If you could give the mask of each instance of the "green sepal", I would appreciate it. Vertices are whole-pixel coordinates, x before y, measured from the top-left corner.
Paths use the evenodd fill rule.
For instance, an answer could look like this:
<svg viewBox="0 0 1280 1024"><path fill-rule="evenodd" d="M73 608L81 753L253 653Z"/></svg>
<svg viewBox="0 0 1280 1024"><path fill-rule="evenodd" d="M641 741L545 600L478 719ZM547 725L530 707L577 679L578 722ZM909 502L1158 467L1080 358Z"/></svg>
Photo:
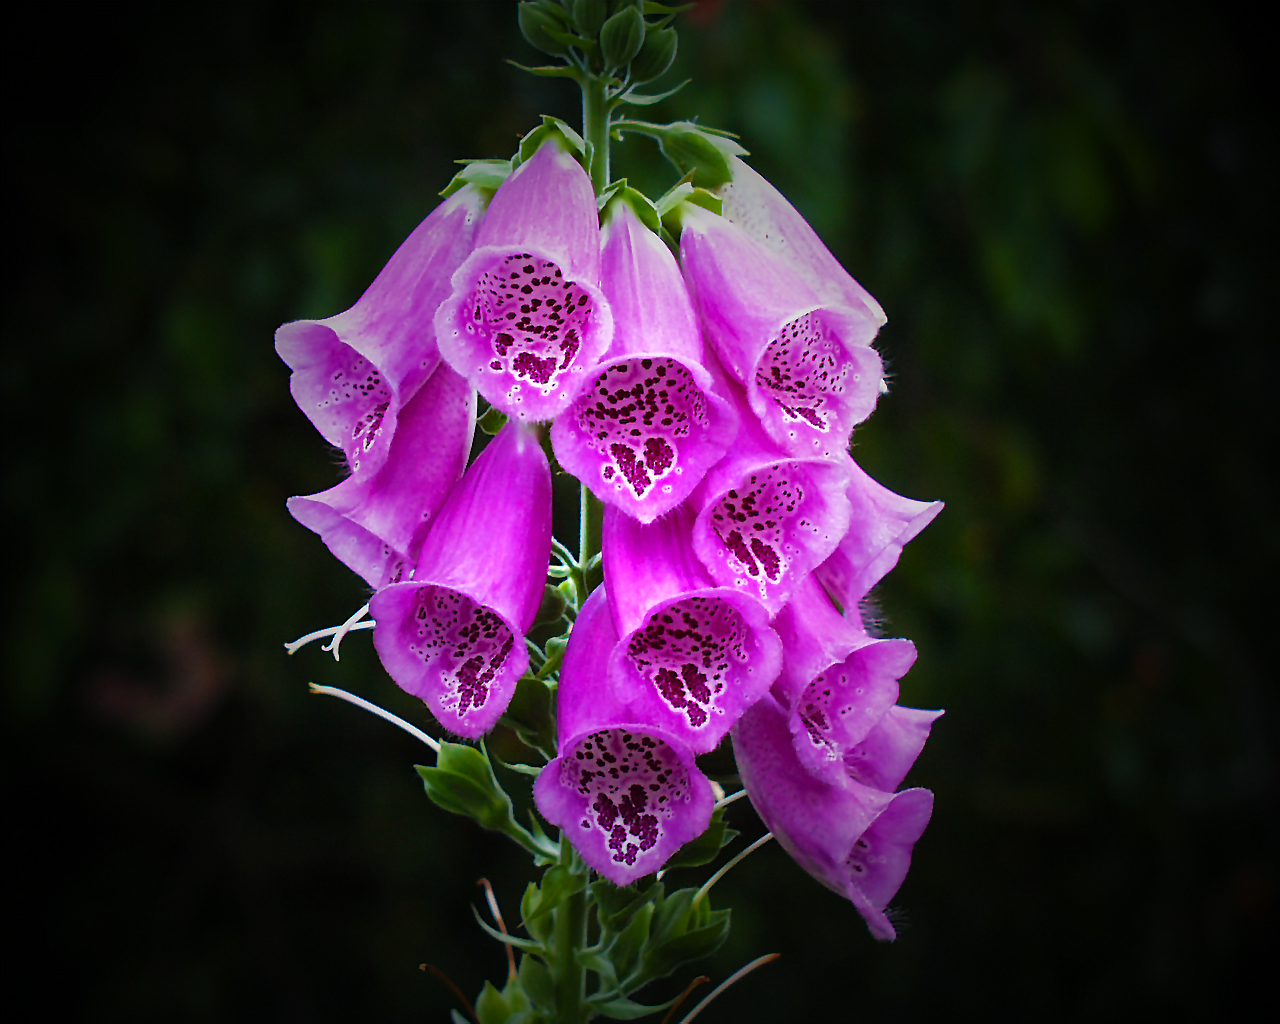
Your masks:
<svg viewBox="0 0 1280 1024"><path fill-rule="evenodd" d="M490 436L496 436L505 424L508 417L495 406L491 406L477 419L476 424L482 432Z"/></svg>
<svg viewBox="0 0 1280 1024"><path fill-rule="evenodd" d="M634 885L620 887L605 878L599 878L589 886L596 905L596 915L602 931L615 932L621 931L639 910L641 906L659 901L663 898L664 885L656 880L641 890Z"/></svg>
<svg viewBox="0 0 1280 1024"><path fill-rule="evenodd" d="M544 594L535 617L534 626L552 624L562 619L568 606L565 596L557 587L547 583L544 588Z"/></svg>
<svg viewBox="0 0 1280 1024"><path fill-rule="evenodd" d="M530 882L527 886L521 902L522 926L536 939L544 943L550 939L552 932L552 921L544 914L537 914L542 898L541 891L536 883Z"/></svg>
<svg viewBox="0 0 1280 1024"><path fill-rule="evenodd" d="M512 1014L512 1009L503 994L498 991L487 979L481 991L475 1002L474 1006L478 1020L482 1024L507 1024Z"/></svg>
<svg viewBox="0 0 1280 1024"><path fill-rule="evenodd" d="M556 732L553 691L542 681L525 676L518 681L510 703L497 723L511 729L525 745L545 755L549 760L555 756L556 746Z"/></svg>
<svg viewBox="0 0 1280 1024"><path fill-rule="evenodd" d="M718 215L723 213L723 198L703 189L695 187L687 181L681 181L657 201L656 207L659 212L663 225L673 238L679 239L682 228L682 207L687 204L704 208Z"/></svg>
<svg viewBox="0 0 1280 1024"><path fill-rule="evenodd" d="M616 203L624 203L630 206L642 224L657 235L661 230L661 223L658 211L654 203L637 190L628 186L622 178L608 197L603 222L608 220L610 208Z"/></svg>
<svg viewBox="0 0 1280 1024"><path fill-rule="evenodd" d="M738 831L729 827L725 820L725 807L717 807L714 811L709 825L700 836L681 847L666 863L665 870L681 867L701 866L712 862L718 855L721 849L739 835Z"/></svg>
<svg viewBox="0 0 1280 1024"><path fill-rule="evenodd" d="M608 69L625 67L635 58L644 43L646 26L643 15L638 7L630 4L619 9L605 21L600 33L601 54Z"/></svg>
<svg viewBox="0 0 1280 1024"><path fill-rule="evenodd" d="M575 47L587 53L593 52L597 45L596 40L588 38L569 32L565 32L548 29L548 34L557 41L571 47Z"/></svg>
<svg viewBox="0 0 1280 1024"><path fill-rule="evenodd" d="M496 191L509 175L512 169L511 161L504 159L479 159L464 162L464 166L440 193L441 197L447 197L470 183L491 193Z"/></svg>
<svg viewBox="0 0 1280 1024"><path fill-rule="evenodd" d="M511 801L499 785L486 756L476 747L441 741L436 767L417 766L430 799L444 810L472 818L488 830L505 831L515 824Z"/></svg>
<svg viewBox="0 0 1280 1024"><path fill-rule="evenodd" d="M691 9L697 5L690 3L677 6L669 6L653 0L646 0L643 4L643 13L647 15L652 14L675 15Z"/></svg>
<svg viewBox="0 0 1280 1024"><path fill-rule="evenodd" d="M563 31L565 25L563 8L550 0L525 0L518 4L517 15L519 30L526 41L537 50L550 55L564 57L568 55L569 47L555 38L555 34Z"/></svg>
<svg viewBox="0 0 1280 1024"><path fill-rule="evenodd" d="M645 945L649 937L651 923L655 908L653 902L646 902L637 908L635 915L623 930L617 933L608 946L609 958L617 975L624 979L630 976L638 965Z"/></svg>
<svg viewBox="0 0 1280 1024"><path fill-rule="evenodd" d="M567 150L572 153L589 173L594 147L566 123L559 119L549 115L542 115L542 124L522 138L518 152L512 161L514 167L529 159L538 148L554 136L558 136Z"/></svg>
<svg viewBox="0 0 1280 1024"><path fill-rule="evenodd" d="M678 42L677 33L674 28L658 28L649 26L640 50L631 64L632 81L640 83L657 79L669 69L676 56Z"/></svg>
<svg viewBox="0 0 1280 1024"><path fill-rule="evenodd" d="M543 665L538 671L537 678L545 679L553 673L558 671L562 665L568 642L568 636L559 636L549 639L546 643L545 648L546 660Z"/></svg>

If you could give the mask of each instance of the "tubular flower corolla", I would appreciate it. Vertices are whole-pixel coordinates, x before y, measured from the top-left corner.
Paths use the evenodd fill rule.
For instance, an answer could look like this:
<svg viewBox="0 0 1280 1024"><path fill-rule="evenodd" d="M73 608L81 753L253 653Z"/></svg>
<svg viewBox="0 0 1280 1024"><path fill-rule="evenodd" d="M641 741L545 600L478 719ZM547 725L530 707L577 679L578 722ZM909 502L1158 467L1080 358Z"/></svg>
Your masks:
<svg viewBox="0 0 1280 1024"><path fill-rule="evenodd" d="M750 800L768 828L791 856L816 879L851 901L864 918L875 938L893 940L896 933L884 910L901 885L908 871L912 848L927 826L934 798L928 790L910 788L895 794L864 783L852 773L835 785L812 774L797 758L785 711L770 694L756 703L739 720L732 733L735 760ZM879 749L868 746L860 755L874 764Z"/></svg>
<svg viewBox="0 0 1280 1024"><path fill-rule="evenodd" d="M475 249L453 276L453 290L435 315L436 332L443 358L504 414L524 420L550 420L564 410L585 381L585 367L594 366L611 341L613 327L609 306L599 289L600 261L598 214L590 179L558 135L552 135L498 187L478 235Z"/></svg>
<svg viewBox="0 0 1280 1024"><path fill-rule="evenodd" d="M547 821L562 828L590 867L621 887L659 869L676 850L702 833L710 821L714 800L712 789L685 743L638 715L604 684L610 654L619 641L602 586L586 600L577 618L565 656L558 691L558 756L542 769L533 791L539 811Z"/></svg>
<svg viewBox="0 0 1280 1024"><path fill-rule="evenodd" d="M431 521L465 468L473 439L476 409L475 393L464 380L442 363L403 408L384 463L375 472L349 476L334 487L315 495L290 497L287 508L300 523L317 533L335 556L376 589L404 579L415 564Z"/></svg>
<svg viewBox="0 0 1280 1024"><path fill-rule="evenodd" d="M838 783L846 776L845 755L857 748L897 702L900 681L917 657L914 645L905 639L871 639L854 616L853 621L841 617L811 575L804 581L773 623L784 645L783 667L772 691L786 710L797 756L809 771L831 783Z"/></svg>
<svg viewBox="0 0 1280 1024"><path fill-rule="evenodd" d="M870 347L877 325L864 314L841 305L825 303L792 267L783 262L727 219L688 203L682 207L681 257L685 275L708 338L726 369L746 390L749 403L768 433L790 453L834 458L846 450L852 428L870 414L882 389L883 369L879 355Z"/></svg>
<svg viewBox="0 0 1280 1024"><path fill-rule="evenodd" d="M290 386L294 399L325 439L342 450L352 476L373 475L387 459L400 414L440 361L433 325L436 309L449 293L451 276L470 254L484 211L484 192L468 185L444 201L409 236L352 308L323 320L301 320L285 324L276 331L276 350L293 371Z"/></svg>
<svg viewBox="0 0 1280 1024"><path fill-rule="evenodd" d="M779 672L781 647L776 633L768 625L768 612L759 601L738 589L716 586L689 544L691 513L683 506L646 526L612 507L606 509L603 532L604 572L613 619L621 638L610 658L609 677L619 700L700 754L714 748L745 709L766 692Z"/></svg>
<svg viewBox="0 0 1280 1024"><path fill-rule="evenodd" d="M602 289L613 314L614 334L610 350L586 373L587 383L567 411L557 418L551 434L559 464L582 480L601 500L647 523L678 505L724 452L736 429L736 417L704 365L703 344L688 293L673 255L657 235L641 224L628 201L619 198L609 205L602 235Z"/></svg>
<svg viewBox="0 0 1280 1024"><path fill-rule="evenodd" d="M715 581L756 597L775 615L799 582L830 555L849 529L850 511L846 492L852 464L847 454L831 459L788 454L762 430L732 383L725 390L740 407L741 425L731 451L708 473L690 500L697 512L692 533L692 546Z"/></svg>
<svg viewBox="0 0 1280 1024"><path fill-rule="evenodd" d="M426 536L412 580L388 585L370 601L370 613L376 622L373 641L386 670L403 689L425 700L438 720L454 733L475 738L492 727L505 709L529 659L523 637L533 623L543 593L551 543L551 483L548 463L533 430L513 419L488 445L449 494Z"/></svg>

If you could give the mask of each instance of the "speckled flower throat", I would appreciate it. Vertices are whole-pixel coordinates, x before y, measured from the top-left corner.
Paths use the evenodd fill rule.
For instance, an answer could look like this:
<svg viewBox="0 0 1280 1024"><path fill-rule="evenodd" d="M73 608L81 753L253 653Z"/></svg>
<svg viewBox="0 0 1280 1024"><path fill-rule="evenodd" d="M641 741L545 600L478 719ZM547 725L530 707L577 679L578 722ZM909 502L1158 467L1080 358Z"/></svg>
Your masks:
<svg viewBox="0 0 1280 1024"><path fill-rule="evenodd" d="M671 358L635 359L609 367L593 382L590 402L580 402L576 410L579 426L589 439L588 445L606 460L600 471L603 482L626 487L638 498L643 498L654 488L671 490L666 478L684 471L679 455L682 441L708 426L706 400L688 370Z"/></svg>
<svg viewBox="0 0 1280 1024"><path fill-rule="evenodd" d="M786 324L770 342L757 368L755 380L777 404L787 420L799 420L824 433L835 428L840 415L833 397L843 395L852 374L853 382L859 380L854 365L844 354L841 345L830 335L830 329L817 313L809 313Z"/></svg>
<svg viewBox="0 0 1280 1024"><path fill-rule="evenodd" d="M484 708L490 698L490 685L504 666L515 642L511 632L498 615L464 595L442 586L426 586L418 589L416 604L412 614L414 639L410 639L409 648L439 679L438 690L441 707L464 721L469 713Z"/></svg>
<svg viewBox="0 0 1280 1024"><path fill-rule="evenodd" d="M521 388L528 387L545 396L557 391L577 354L593 313L591 297L573 282L565 279L557 264L524 253L506 257L499 267L481 275L475 290L472 316L474 328L485 335L493 351L486 368L494 374L515 378L507 395L517 407L522 401Z"/></svg>
<svg viewBox="0 0 1280 1024"><path fill-rule="evenodd" d="M610 859L619 864L634 865L637 855L658 845L668 824L688 800L689 774L667 743L630 731L614 729L595 733L580 742L569 757L563 759L561 769L564 784L576 789L587 800L587 810L580 827L599 830L605 837Z"/></svg>

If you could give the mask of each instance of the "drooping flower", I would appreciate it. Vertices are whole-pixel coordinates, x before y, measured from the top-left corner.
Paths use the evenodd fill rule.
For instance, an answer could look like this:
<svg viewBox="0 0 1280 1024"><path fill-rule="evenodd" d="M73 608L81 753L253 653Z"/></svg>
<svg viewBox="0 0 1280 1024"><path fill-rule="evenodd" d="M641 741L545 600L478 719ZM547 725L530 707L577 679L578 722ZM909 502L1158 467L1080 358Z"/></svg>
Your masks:
<svg viewBox="0 0 1280 1024"><path fill-rule="evenodd" d="M352 474L335 486L315 495L291 497L286 504L291 514L305 526L317 533L335 556L376 590L405 578L416 562L430 523L465 469L473 438L476 412L475 392L448 365L440 364L400 412L384 463L373 473Z"/></svg>
<svg viewBox="0 0 1280 1024"><path fill-rule="evenodd" d="M618 198L608 206L602 236L602 289L611 307L615 333L609 350L586 374L589 382L553 426L551 435L559 463L586 484L598 498L647 523L679 504L724 452L736 429L736 417L704 365L703 342L681 273L669 249L654 232L642 225L627 199Z"/></svg>
<svg viewBox="0 0 1280 1024"><path fill-rule="evenodd" d="M912 848L925 829L932 812L933 794L923 789L909 789L894 794L867 785L851 776L834 785L810 773L796 755L785 712L770 694L745 711L732 732L735 759L750 800L768 828L798 864L818 880L853 903L877 939L890 940L897 935L884 910L902 884L909 867ZM866 756L874 758L875 750L868 750Z"/></svg>
<svg viewBox="0 0 1280 1024"><path fill-rule="evenodd" d="M353 477L372 476L386 460L401 412L441 360L432 325L436 309L449 293L451 277L471 251L485 208L485 192L468 185L445 200L406 239L362 296L350 309L323 320L302 320L285 324L276 331L276 350L293 371L290 386L294 399L325 439L342 450Z"/></svg>
<svg viewBox="0 0 1280 1024"><path fill-rule="evenodd" d="M451 293L437 311L435 326L443 358L502 413L524 420L550 420L562 412L585 382L585 367L594 366L612 338L612 316L599 287L600 259L598 213L590 180L558 134L553 134L499 186L476 239L475 249L453 277Z"/></svg>
<svg viewBox="0 0 1280 1024"><path fill-rule="evenodd" d="M842 305L863 313L878 326L883 326L887 319L881 306L843 267L804 218L778 190L761 175L732 152L725 153L732 179L715 190L723 201L722 215L798 272L824 302Z"/></svg>
<svg viewBox="0 0 1280 1024"><path fill-rule="evenodd" d="M855 608L873 586L887 574L897 562L905 545L930 523L944 506L940 501L926 502L905 498L881 485L854 463L846 492L851 508L850 526L838 547L815 572L827 591L846 611Z"/></svg>
<svg viewBox="0 0 1280 1024"><path fill-rule="evenodd" d="M529 659L523 637L534 621L543 592L551 545L551 482L548 462L532 429L513 419L494 437L451 492L433 522L422 547L412 580L388 585L370 601L370 613L375 620L374 643L385 668L400 687L426 701L436 718L450 731L473 738L490 729L504 711Z"/></svg>
<svg viewBox="0 0 1280 1024"><path fill-rule="evenodd" d="M618 697L644 719L681 740L698 754L713 749L744 710L767 691L779 671L781 644L769 625L767 609L755 598L734 588L717 587L695 554L689 540L693 514L682 506L646 526L612 506L605 510L602 545L610 608L621 639L610 658L609 677Z"/></svg>
<svg viewBox="0 0 1280 1024"><path fill-rule="evenodd" d="M542 769L534 786L534 798L544 819L562 828L588 865L621 887L659 869L675 851L707 829L714 804L714 794L687 745L620 702L605 681L610 654L619 642L603 588L597 588L585 602L575 622L561 672L557 698L558 756Z"/></svg>
<svg viewBox="0 0 1280 1024"><path fill-rule="evenodd" d="M772 691L788 714L788 724L799 761L812 773L835 785L847 777L846 757L860 746L898 701L899 681L915 661L915 646L906 639L871 639L854 612L852 618L841 617L812 575L802 582L773 624L784 646L783 666Z"/></svg>
<svg viewBox="0 0 1280 1024"><path fill-rule="evenodd" d="M879 355L870 347L878 326L867 313L823 301L794 269L724 218L686 202L682 208L681 257L685 275L708 338L728 372L744 386L750 405L770 435L790 453L834 458L846 450L852 428L870 414L882 389L883 369Z"/></svg>
<svg viewBox="0 0 1280 1024"><path fill-rule="evenodd" d="M789 454L760 428L735 385L729 384L724 391L740 408L740 428L731 450L707 475L690 500L697 513L692 532L692 546L716 582L754 595L775 615L799 581L830 556L849 528L850 510L846 492L853 462L846 454L832 459Z"/></svg>

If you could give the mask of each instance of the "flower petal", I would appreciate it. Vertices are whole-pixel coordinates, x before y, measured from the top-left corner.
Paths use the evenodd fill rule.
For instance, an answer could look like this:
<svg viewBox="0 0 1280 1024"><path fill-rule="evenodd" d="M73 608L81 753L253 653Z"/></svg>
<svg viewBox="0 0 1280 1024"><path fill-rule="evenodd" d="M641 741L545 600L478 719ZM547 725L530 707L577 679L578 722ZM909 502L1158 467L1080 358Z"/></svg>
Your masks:
<svg viewBox="0 0 1280 1024"><path fill-rule="evenodd" d="M767 609L752 597L728 588L706 586L710 581L688 542L690 514L683 507L647 526L612 508L606 509L603 540L606 578L614 621L623 637L610 656L610 679L621 700L699 753L713 749L746 708L767 691L779 671L781 644L769 625Z"/></svg>
<svg viewBox="0 0 1280 1024"><path fill-rule="evenodd" d="M448 294L452 275L471 251L484 210L484 194L468 185L444 201L407 238L363 295L350 309L324 320L300 320L283 325L276 332L276 350L293 371L290 388L297 403L327 441L343 450L353 475L362 476L376 472L386 458L400 411L440 362L432 323L437 308Z"/></svg>
<svg viewBox="0 0 1280 1024"><path fill-rule="evenodd" d="M686 279L710 341L729 373L746 388L749 403L770 435L791 453L832 458L846 451L851 429L870 414L880 394L883 370L879 355L869 346L878 327L872 318L847 307L823 302L795 271L726 219L690 205L682 217L681 256Z"/></svg>
<svg viewBox="0 0 1280 1024"><path fill-rule="evenodd" d="M708 825L714 805L713 790L686 746L651 724L636 718L615 698L605 680L605 665L617 638L603 589L597 589L583 605L570 639L558 688L559 756L541 771L533 790L542 817L560 827L589 865L619 886L656 871L680 847L702 833Z"/></svg>
<svg viewBox="0 0 1280 1024"><path fill-rule="evenodd" d="M883 911L902 883L909 867L911 851L929 821L933 798L929 791L915 788L891 795L850 780L834 786L814 776L800 763L793 748L784 710L770 697L763 698L743 715L732 732L737 767L752 803L771 832L794 859L817 880L852 901L877 939L894 939L895 931Z"/></svg>
<svg viewBox="0 0 1280 1024"><path fill-rule="evenodd" d="M850 526L837 548L815 572L827 591L847 610L856 607L869 590L890 571L897 562L905 545L930 523L943 507L942 501L922 502L902 497L881 485L854 463L846 494L851 508Z"/></svg>
<svg viewBox="0 0 1280 1024"><path fill-rule="evenodd" d="M760 429L750 411L742 407L740 428L731 451L710 471L690 501L698 511L692 532L693 547L716 582L758 597L775 615L801 580L832 553L848 530L851 515L845 491L853 463L846 454L834 459L790 455ZM740 401L739 391L730 384L727 393Z"/></svg>
<svg viewBox="0 0 1280 1024"><path fill-rule="evenodd" d="M551 536L551 486L549 465L534 433L512 420L484 450L450 494L427 534L412 581L390 584L370 601L370 612L377 623L373 641L385 668L401 688L425 700L443 726L461 735L475 737L490 729L505 709L529 658L522 638L532 624L542 596L549 559Z"/></svg>
<svg viewBox="0 0 1280 1024"><path fill-rule="evenodd" d="M353 475L320 494L290 498L286 507L299 522L318 533L332 553L376 589L405 578L416 562L430 523L465 468L473 438L476 408L475 393L463 379L446 366L440 365L403 409L384 464L374 474Z"/></svg>
<svg viewBox="0 0 1280 1024"><path fill-rule="evenodd" d="M599 225L594 193L585 172L557 137L551 137L498 188L477 238L475 250L453 276L453 289L436 314L435 325L442 356L491 403L508 415L525 420L549 420L561 413L584 383L586 367L594 365L610 343L613 328L609 306L599 289Z"/></svg>
<svg viewBox="0 0 1280 1024"><path fill-rule="evenodd" d="M674 257L659 237L641 224L628 203L619 201L610 204L603 234L602 288L614 316L614 336L610 349L587 374L590 382L553 425L551 435L560 465L581 479L601 500L618 506L645 523L679 505L721 455L736 431L736 415L714 386L712 375L704 365L703 345L690 299Z"/></svg>

